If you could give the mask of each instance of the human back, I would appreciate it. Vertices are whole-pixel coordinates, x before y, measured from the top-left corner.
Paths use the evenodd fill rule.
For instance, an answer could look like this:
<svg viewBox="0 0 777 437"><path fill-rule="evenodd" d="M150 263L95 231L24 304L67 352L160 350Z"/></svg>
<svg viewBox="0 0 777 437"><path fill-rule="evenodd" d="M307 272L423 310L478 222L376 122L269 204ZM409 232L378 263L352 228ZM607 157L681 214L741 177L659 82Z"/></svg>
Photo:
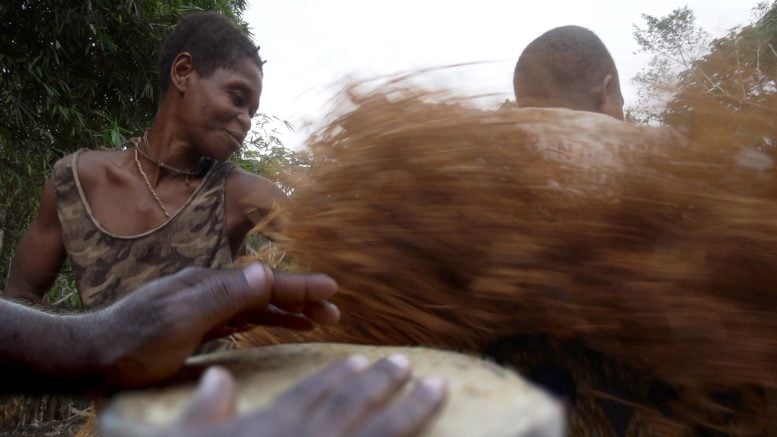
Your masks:
<svg viewBox="0 0 777 437"><path fill-rule="evenodd" d="M767 339L776 335L773 314L757 291L774 288L768 272L775 249L768 244L777 229L764 212L774 210L773 193L758 194L760 175L732 167L730 150L714 149L663 130L629 124L599 113L550 108L489 111L467 107L456 101L439 104L423 92L394 86L355 96L355 108L311 145L314 164L290 203L286 249L299 264L333 275L341 288L336 301L344 316L335 333L315 331L316 339L387 345L424 345L491 354L502 363L519 369L570 400L572 431L612 435L618 431L657 434L673 425L678 430L764 428L767 414L749 415L763 406L758 396L731 414L715 411L714 389L723 387L745 397L762 387L777 387L773 369L777 356ZM584 148L588 144L619 158L613 163L599 158L563 159L546 154L551 137ZM723 176L736 177L740 184L721 183Z"/></svg>

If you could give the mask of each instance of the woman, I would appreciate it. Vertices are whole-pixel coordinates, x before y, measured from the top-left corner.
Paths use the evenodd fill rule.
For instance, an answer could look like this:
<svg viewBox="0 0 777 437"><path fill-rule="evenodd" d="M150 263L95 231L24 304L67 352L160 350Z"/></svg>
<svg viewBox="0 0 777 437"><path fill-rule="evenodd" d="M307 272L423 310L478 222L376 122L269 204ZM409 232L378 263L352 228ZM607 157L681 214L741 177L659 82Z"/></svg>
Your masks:
<svg viewBox="0 0 777 437"><path fill-rule="evenodd" d="M5 296L39 302L56 277L66 257L71 260L81 301L86 307L110 303L121 297L123 290L132 290L149 281L191 266L221 268L230 266L253 222L248 216L248 210L256 218L270 209L273 202L285 199L283 192L268 180L246 172L226 161L231 154L239 150L256 113L262 88L262 61L254 44L231 20L213 11L185 16L163 43L160 58L161 103L151 126L125 150L81 150L58 161L44 188L38 215L21 240L6 286ZM247 193L266 193L264 205L244 205L241 201Z"/></svg>

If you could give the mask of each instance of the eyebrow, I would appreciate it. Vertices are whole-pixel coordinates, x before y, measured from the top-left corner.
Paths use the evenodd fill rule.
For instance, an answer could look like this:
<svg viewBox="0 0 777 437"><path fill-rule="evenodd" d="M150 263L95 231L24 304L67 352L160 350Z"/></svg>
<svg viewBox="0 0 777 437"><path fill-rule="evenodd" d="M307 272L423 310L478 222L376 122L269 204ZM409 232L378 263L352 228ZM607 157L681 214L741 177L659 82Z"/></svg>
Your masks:
<svg viewBox="0 0 777 437"><path fill-rule="evenodd" d="M244 80L240 79L233 79L227 83L227 87L234 88L239 88L241 91L250 92L252 87Z"/></svg>

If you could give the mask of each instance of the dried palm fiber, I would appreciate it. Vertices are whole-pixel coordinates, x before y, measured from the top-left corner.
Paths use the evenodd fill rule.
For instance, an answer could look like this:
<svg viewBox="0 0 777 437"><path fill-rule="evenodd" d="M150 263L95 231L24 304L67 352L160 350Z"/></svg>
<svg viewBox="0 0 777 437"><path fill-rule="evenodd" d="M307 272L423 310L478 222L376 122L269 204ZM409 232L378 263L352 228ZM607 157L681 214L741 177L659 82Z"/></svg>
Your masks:
<svg viewBox="0 0 777 437"><path fill-rule="evenodd" d="M311 139L313 165L283 213L288 215L285 232L274 237L298 263L333 276L341 287L335 301L343 311L341 327L308 336L268 337L261 333L243 338L245 343L324 339L376 344L416 344L482 352L497 341L513 335L538 334L560 343L574 361L577 348L593 351L649 386L654 377L670 386L669 412L638 405L629 434L649 422L654 433L671 417L685 424L670 432L688 432L694 426L745 434L775 427L772 397L777 386L777 298L777 219L775 183L769 155L685 138L669 129L633 126L598 114L552 109L478 110L459 101L396 85L351 97L354 108Z"/></svg>

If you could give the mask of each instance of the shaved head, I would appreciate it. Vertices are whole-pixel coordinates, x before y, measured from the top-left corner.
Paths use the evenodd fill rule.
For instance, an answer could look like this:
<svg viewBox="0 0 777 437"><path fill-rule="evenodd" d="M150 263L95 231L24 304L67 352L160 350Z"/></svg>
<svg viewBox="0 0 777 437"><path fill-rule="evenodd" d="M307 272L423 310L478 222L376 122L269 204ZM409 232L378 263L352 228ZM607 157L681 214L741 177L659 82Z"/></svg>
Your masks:
<svg viewBox="0 0 777 437"><path fill-rule="evenodd" d="M551 30L543 34L530 43L521 54L515 68L514 79L514 90L518 106L551 106L599 112L607 112L602 109L604 98L608 98L622 109L623 101L616 66L604 43L590 30L577 26L563 26Z"/></svg>

